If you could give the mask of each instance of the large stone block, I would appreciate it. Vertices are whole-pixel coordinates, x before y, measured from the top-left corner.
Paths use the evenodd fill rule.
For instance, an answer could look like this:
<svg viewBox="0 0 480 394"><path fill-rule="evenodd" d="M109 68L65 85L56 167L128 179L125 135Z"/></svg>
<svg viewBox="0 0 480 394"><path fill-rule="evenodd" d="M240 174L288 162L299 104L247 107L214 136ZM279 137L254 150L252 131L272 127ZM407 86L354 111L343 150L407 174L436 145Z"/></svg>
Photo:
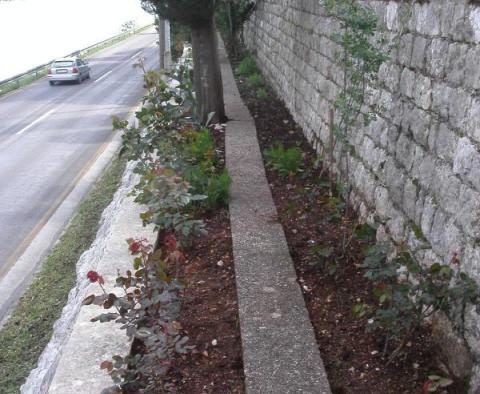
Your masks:
<svg viewBox="0 0 480 394"><path fill-rule="evenodd" d="M400 68L398 65L391 63L385 63L380 67L379 74L379 81L383 83L388 90L393 93L397 92L399 86L400 78Z"/></svg>
<svg viewBox="0 0 480 394"><path fill-rule="evenodd" d="M436 78L442 78L445 73L445 56L448 50L448 45L449 45L447 41L439 38L434 38L431 42L426 52L426 68L428 73L432 76Z"/></svg>
<svg viewBox="0 0 480 394"><path fill-rule="evenodd" d="M434 149L439 158L449 162L452 162L458 140L458 137L452 129L445 123L440 123L438 126L437 133L435 139Z"/></svg>
<svg viewBox="0 0 480 394"><path fill-rule="evenodd" d="M480 143L480 99L474 98L469 109L468 109L466 122L465 123L465 130L467 135L476 143Z"/></svg>
<svg viewBox="0 0 480 394"><path fill-rule="evenodd" d="M446 75L447 81L457 86L463 85L465 77L466 59L468 48L466 44L451 43L448 48Z"/></svg>
<svg viewBox="0 0 480 394"><path fill-rule="evenodd" d="M395 203L399 206L402 206L403 190L404 185L406 176L404 172L395 164L395 159L389 158L386 163L384 168L385 178L385 185L388 189L392 200Z"/></svg>
<svg viewBox="0 0 480 394"><path fill-rule="evenodd" d="M398 162L402 164L407 172L411 171L413 163L415 150L415 144L409 136L402 132L399 137L397 142L396 149L396 158Z"/></svg>
<svg viewBox="0 0 480 394"><path fill-rule="evenodd" d="M430 195L425 198L424 205L420 225L422 231L424 235L428 238L430 238L431 231L435 214L437 209L437 205L434 200Z"/></svg>
<svg viewBox="0 0 480 394"><path fill-rule="evenodd" d="M388 30L396 30L399 28L398 9L398 3L394 2L389 2L386 9L385 17L384 21L386 26Z"/></svg>
<svg viewBox="0 0 480 394"><path fill-rule="evenodd" d="M419 146L416 146L415 148L413 169L411 173L413 178L416 179L425 190L429 190L432 184L436 165L435 158L430 154Z"/></svg>
<svg viewBox="0 0 480 394"><path fill-rule="evenodd" d="M413 42L414 36L410 33L405 33L400 39L398 54L398 61L401 65L406 66L410 66L411 62L413 47Z"/></svg>
<svg viewBox="0 0 480 394"><path fill-rule="evenodd" d="M439 349L443 357L446 359L449 366L454 375L459 378L465 378L469 376L473 366L472 356L464 339L459 335L458 331L453 328L452 324L444 314L437 313L434 317L432 327L433 328L432 333L435 341L442 344Z"/></svg>
<svg viewBox="0 0 480 394"><path fill-rule="evenodd" d="M436 165L432 180L431 188L433 192L433 195L437 200L442 209L446 212L452 215L456 214L458 212L459 196L461 184L460 180L454 175L451 169L448 165Z"/></svg>
<svg viewBox="0 0 480 394"><path fill-rule="evenodd" d="M461 185L459 188L457 209L454 215L456 221L467 236L473 238L476 242L480 241L480 194L471 188L465 185Z"/></svg>
<svg viewBox="0 0 480 394"><path fill-rule="evenodd" d="M463 137L459 139L454 155L453 162L453 172L470 183L480 192L480 154L468 138Z"/></svg>
<svg viewBox="0 0 480 394"><path fill-rule="evenodd" d="M407 178L404 185L403 202L403 208L407 216L410 220L415 221L416 204L418 197L418 187L416 183L411 178Z"/></svg>
<svg viewBox="0 0 480 394"><path fill-rule="evenodd" d="M432 93L432 110L445 119L448 118L449 108L450 104L450 100L454 91L454 90L447 85L443 83L434 83Z"/></svg>
<svg viewBox="0 0 480 394"><path fill-rule="evenodd" d="M409 114L409 129L412 134L415 141L419 144L426 147L428 146L428 139L430 131L431 118L431 114L419 108L415 107Z"/></svg>
<svg viewBox="0 0 480 394"><path fill-rule="evenodd" d="M435 3L423 3L418 12L416 20L416 30L420 33L424 35L431 36L436 36L440 34L441 30L441 20L440 16L441 12L441 8Z"/></svg>
<svg viewBox="0 0 480 394"><path fill-rule="evenodd" d="M380 221L384 221L390 218L391 212L393 205L389 196L389 192L385 187L381 186L377 186L375 190L374 195L375 208L376 212L379 217Z"/></svg>
<svg viewBox="0 0 480 394"><path fill-rule="evenodd" d="M411 66L416 69L421 71L424 69L426 53L427 41L424 37L420 36L415 36L414 39L412 53L411 62Z"/></svg>
<svg viewBox="0 0 480 394"><path fill-rule="evenodd" d="M440 15L440 23L441 35L444 37L450 37L453 27L453 21L452 21L455 9L455 4L451 1L447 1L442 4Z"/></svg>
<svg viewBox="0 0 480 394"><path fill-rule="evenodd" d="M409 98L412 98L413 96L415 81L415 73L411 70L408 68L404 68L402 71L400 79L400 92L404 95Z"/></svg>
<svg viewBox="0 0 480 394"><path fill-rule="evenodd" d="M413 93L416 105L425 110L429 110L431 106L432 100L432 84L430 78L422 75L417 75Z"/></svg>
<svg viewBox="0 0 480 394"><path fill-rule="evenodd" d="M471 47L468 51L466 55L465 62L465 73L464 86L467 88L480 89L480 48L475 46L476 47Z"/></svg>
<svg viewBox="0 0 480 394"><path fill-rule="evenodd" d="M473 31L473 39L476 44L480 43L480 8L478 7L474 7L470 10L469 17L469 21Z"/></svg>

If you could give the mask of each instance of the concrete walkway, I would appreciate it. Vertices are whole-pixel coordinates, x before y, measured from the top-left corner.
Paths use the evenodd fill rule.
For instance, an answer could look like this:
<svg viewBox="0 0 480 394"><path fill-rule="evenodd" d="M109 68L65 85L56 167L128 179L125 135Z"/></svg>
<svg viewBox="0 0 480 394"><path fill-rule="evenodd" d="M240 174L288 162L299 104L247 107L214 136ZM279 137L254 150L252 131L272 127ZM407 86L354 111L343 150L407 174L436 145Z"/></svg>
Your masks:
<svg viewBox="0 0 480 394"><path fill-rule="evenodd" d="M331 393L301 290L298 283L283 230L277 219L277 214L265 174L262 158L258 143L254 121L241 99L224 49L220 47L220 55L226 110L229 119L226 130L226 162L232 181L231 190L230 215L237 288L247 394L298 394L303 393L316 394Z"/></svg>

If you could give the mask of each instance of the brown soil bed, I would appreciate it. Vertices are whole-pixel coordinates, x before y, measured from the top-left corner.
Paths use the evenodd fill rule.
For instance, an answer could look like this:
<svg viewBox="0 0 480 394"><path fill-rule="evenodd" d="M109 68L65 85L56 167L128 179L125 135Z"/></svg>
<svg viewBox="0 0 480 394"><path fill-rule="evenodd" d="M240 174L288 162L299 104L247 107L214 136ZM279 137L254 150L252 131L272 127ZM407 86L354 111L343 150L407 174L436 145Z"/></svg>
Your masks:
<svg viewBox="0 0 480 394"><path fill-rule="evenodd" d="M179 276L185 283L185 288L182 293L182 306L180 320L185 335L190 337L189 345L196 346L192 352L184 356L179 356L174 361L169 376L178 393L193 394L227 393L238 394L245 392L238 310L228 209L220 209L213 212L203 214L200 218L205 221L208 232L207 236L195 240L193 247L185 252L186 261L180 269ZM224 155L224 133L215 130L214 134L218 150Z"/></svg>
<svg viewBox="0 0 480 394"><path fill-rule="evenodd" d="M301 286L331 386L334 393L379 393L422 393L428 375L435 373L446 376L440 369L430 331L426 328L416 333L407 344L402 355L388 366L382 356L384 337L380 332L366 333L367 318L359 319L353 315L352 308L360 302L375 306L375 301L371 295L371 282L364 278L361 266L363 259L362 249L368 241L352 240L347 252L343 257L341 245L344 229L353 229L356 218L353 213L335 219L335 210L328 203L328 188L322 187L318 169L312 167L316 155L284 105L267 86L268 100L259 100L241 76L236 78L242 96L255 120L262 152L278 141L286 147L298 146L303 150L307 170L300 176L284 178L267 169L267 175L296 269L299 282ZM333 277L312 264L315 260L310 253L313 244L333 247L338 264L336 273ZM448 388L449 393L465 393L460 384Z"/></svg>

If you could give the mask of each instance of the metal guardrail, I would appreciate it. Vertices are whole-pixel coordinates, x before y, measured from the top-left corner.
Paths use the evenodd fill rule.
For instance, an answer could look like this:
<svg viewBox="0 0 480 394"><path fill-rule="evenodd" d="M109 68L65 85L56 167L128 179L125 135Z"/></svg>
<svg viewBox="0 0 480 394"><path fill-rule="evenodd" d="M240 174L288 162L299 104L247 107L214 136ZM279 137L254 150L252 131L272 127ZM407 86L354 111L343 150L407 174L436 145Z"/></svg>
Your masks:
<svg viewBox="0 0 480 394"><path fill-rule="evenodd" d="M98 48L105 46L110 43L114 43L122 40L128 37L143 31L152 26L153 25L148 25L141 28L128 32L122 33L118 35L114 36L88 47L73 52L63 57L77 56L88 53ZM34 80L41 76L42 72L45 72L47 68L53 61L53 60L50 61L20 74L14 76L10 78L0 81L0 96L2 93L2 87L8 84L12 84L18 88L22 79L30 76Z"/></svg>

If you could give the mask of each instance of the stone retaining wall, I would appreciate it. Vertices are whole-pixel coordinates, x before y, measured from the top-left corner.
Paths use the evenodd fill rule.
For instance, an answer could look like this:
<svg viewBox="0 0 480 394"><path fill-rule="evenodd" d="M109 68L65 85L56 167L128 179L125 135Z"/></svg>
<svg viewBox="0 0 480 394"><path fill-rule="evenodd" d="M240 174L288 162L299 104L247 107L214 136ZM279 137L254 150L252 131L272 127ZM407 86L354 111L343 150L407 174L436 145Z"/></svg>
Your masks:
<svg viewBox="0 0 480 394"><path fill-rule="evenodd" d="M384 107L377 119L367 127L359 127L350 138L357 153L349 158L349 176L355 188L354 202L362 216L381 224L378 236L389 236L396 241L406 240L423 262L449 261L454 253L458 253L465 271L480 281L480 5L468 0L404 1L365 0L376 12L393 47L390 61L382 66L379 75L381 88L374 91L370 100ZM255 54L263 73L286 104L312 144L321 152L329 138L328 115L339 89L338 82L341 74L334 62L336 47L329 37L336 23L327 17L318 0L258 0L256 10L246 28L245 37L248 46ZM480 317L472 307L467 310L465 339L449 336L451 354L458 354L451 366L458 375L467 374L473 359L472 392L480 392Z"/></svg>

